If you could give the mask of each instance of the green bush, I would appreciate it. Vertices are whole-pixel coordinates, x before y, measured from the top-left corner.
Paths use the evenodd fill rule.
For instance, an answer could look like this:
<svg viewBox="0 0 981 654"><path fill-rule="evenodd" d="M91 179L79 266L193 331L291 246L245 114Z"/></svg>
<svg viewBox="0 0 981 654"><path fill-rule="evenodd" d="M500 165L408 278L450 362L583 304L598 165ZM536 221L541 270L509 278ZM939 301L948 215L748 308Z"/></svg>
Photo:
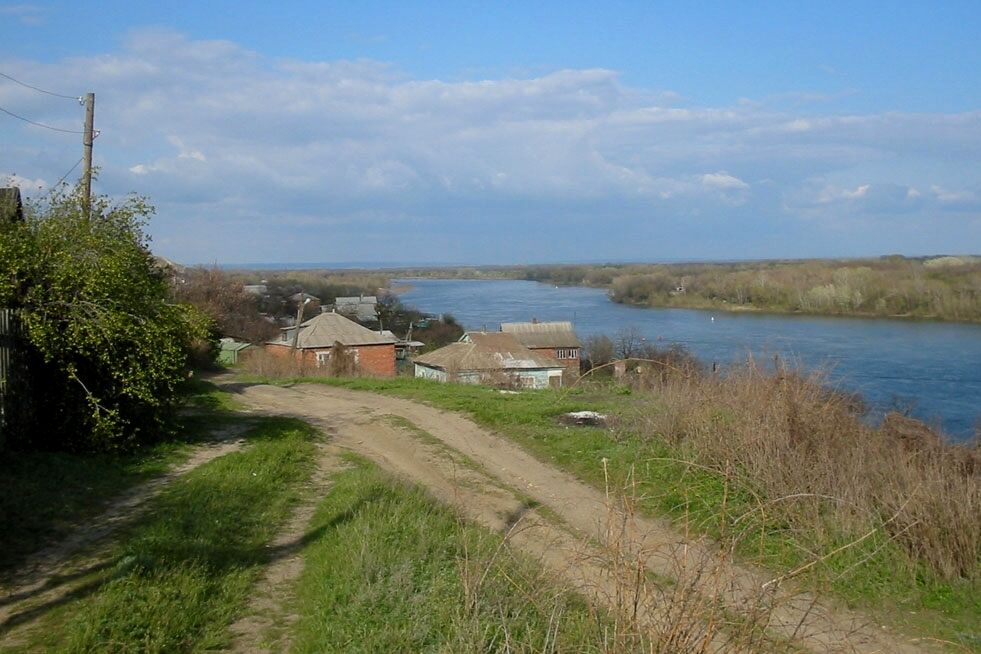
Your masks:
<svg viewBox="0 0 981 654"><path fill-rule="evenodd" d="M7 437L8 446L52 449L124 450L160 435L174 406L180 381L186 377L190 350L211 339L210 321L191 307L166 303L166 280L154 264L143 228L152 209L143 198L133 196L115 205L105 198L95 198L87 216L78 190L55 193L45 204L28 207L25 222L4 224L0 240L0 305L19 309L26 343L24 355L28 361L19 374L28 376L25 394L34 406L34 414Z"/></svg>

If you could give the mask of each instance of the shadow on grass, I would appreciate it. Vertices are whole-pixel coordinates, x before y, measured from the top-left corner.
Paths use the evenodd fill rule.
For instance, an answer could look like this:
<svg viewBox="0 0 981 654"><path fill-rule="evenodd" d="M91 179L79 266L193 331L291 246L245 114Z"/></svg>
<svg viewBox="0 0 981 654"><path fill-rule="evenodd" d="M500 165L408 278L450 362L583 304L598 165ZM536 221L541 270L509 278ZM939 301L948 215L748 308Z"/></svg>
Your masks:
<svg viewBox="0 0 981 654"><path fill-rule="evenodd" d="M217 386L200 380L187 388L187 403L196 408L193 414L178 416L171 438L129 453L80 453L41 451L5 451L0 459L0 584L7 583L23 572L22 568L33 555L83 525L92 526L91 520L99 515L113 498L141 483L163 475L185 456L189 446L221 439L220 432L235 423L243 424L244 419L229 412Z"/></svg>

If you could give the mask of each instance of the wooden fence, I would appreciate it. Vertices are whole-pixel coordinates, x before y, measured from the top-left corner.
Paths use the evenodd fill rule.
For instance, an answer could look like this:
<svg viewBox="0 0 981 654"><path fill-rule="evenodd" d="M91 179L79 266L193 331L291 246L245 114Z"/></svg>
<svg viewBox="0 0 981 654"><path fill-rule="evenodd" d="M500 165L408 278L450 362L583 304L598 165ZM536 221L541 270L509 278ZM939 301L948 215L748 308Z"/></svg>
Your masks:
<svg viewBox="0 0 981 654"><path fill-rule="evenodd" d="M12 390L16 385L12 384L13 376L17 374L17 360L15 353L21 333L17 310L0 308L0 446L3 442L3 438L10 416L10 408L16 400L12 395Z"/></svg>

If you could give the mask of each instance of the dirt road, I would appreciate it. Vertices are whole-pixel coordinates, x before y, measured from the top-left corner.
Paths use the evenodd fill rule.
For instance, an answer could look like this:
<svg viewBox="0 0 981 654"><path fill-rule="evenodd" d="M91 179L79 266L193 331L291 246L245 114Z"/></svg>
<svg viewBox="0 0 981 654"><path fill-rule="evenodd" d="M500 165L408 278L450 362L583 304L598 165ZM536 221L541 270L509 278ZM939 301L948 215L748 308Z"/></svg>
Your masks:
<svg viewBox="0 0 981 654"><path fill-rule="evenodd" d="M763 587L773 576L735 563L708 543L687 538L666 522L623 514L603 492L538 459L507 439L484 429L462 416L406 400L313 384L284 387L235 383L221 378L217 382L254 410L302 418L330 433L332 444L361 454L404 479L420 485L473 520L489 528L508 533L512 545L532 555L593 600L619 610L632 609L640 622L664 633L710 607L728 623L724 630L705 629L718 650L773 648L782 643L817 651L874 652L926 652L921 646L887 632L864 616L782 586ZM753 641L751 623L763 623L769 641L763 645ZM652 575L637 575L637 560ZM670 582L647 584L648 577Z"/></svg>

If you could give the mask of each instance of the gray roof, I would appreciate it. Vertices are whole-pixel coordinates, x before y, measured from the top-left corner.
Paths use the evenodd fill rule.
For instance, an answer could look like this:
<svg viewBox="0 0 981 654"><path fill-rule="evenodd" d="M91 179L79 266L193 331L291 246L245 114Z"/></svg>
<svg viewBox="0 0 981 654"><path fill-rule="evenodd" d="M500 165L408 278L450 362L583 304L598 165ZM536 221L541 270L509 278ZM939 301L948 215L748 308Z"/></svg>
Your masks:
<svg viewBox="0 0 981 654"><path fill-rule="evenodd" d="M346 304L358 304L365 303L374 305L377 304L377 296L341 296L343 297L336 297L335 304L339 305Z"/></svg>
<svg viewBox="0 0 981 654"><path fill-rule="evenodd" d="M563 366L547 356L535 352L523 346L511 334L499 333L467 332L460 341L415 358L413 362L430 367L458 371L499 371L537 369L563 369Z"/></svg>
<svg viewBox="0 0 981 654"><path fill-rule="evenodd" d="M302 349L313 348L326 348L331 347L338 342L346 346L360 345L393 344L395 339L370 330L347 318L337 313L322 313L300 324L298 347ZM270 343L280 345L292 345L292 328L287 328L284 332L288 337L284 340L269 341Z"/></svg>
<svg viewBox="0 0 981 654"><path fill-rule="evenodd" d="M572 323L567 321L557 321L553 322L539 322L501 323L501 332L513 334L524 346L531 348L579 348L581 344L574 330Z"/></svg>

